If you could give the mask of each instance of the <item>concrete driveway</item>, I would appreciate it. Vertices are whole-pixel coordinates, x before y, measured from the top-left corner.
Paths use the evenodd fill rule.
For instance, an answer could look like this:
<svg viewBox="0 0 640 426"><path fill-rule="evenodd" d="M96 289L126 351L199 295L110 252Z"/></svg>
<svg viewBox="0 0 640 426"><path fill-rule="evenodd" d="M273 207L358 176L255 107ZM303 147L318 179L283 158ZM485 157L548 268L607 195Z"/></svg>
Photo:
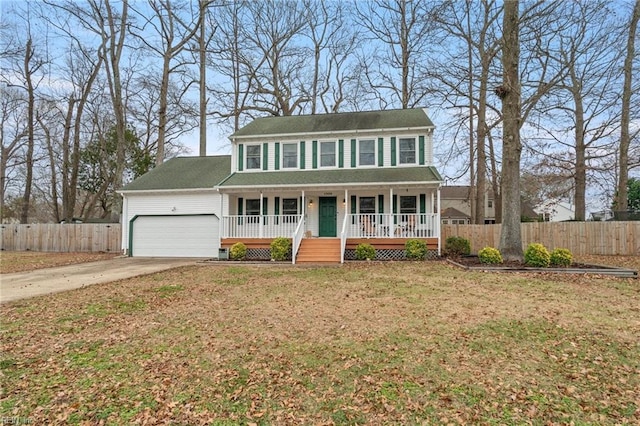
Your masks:
<svg viewBox="0 0 640 426"><path fill-rule="evenodd" d="M94 284L109 282L152 273L187 265L192 265L203 259L187 258L148 258L120 257L109 260L42 269L32 271L0 275L0 303L1 303L75 289Z"/></svg>

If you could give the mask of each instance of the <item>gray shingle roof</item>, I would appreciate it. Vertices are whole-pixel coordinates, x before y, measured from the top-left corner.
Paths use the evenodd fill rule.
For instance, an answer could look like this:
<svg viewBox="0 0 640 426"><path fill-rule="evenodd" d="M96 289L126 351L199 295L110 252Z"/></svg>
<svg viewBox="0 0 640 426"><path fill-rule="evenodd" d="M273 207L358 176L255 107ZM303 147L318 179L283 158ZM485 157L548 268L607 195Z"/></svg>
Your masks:
<svg viewBox="0 0 640 426"><path fill-rule="evenodd" d="M231 156L223 156L193 157L177 157L169 160L123 187L122 191L187 189L212 188L223 180L230 174L231 166Z"/></svg>
<svg viewBox="0 0 640 426"><path fill-rule="evenodd" d="M364 185L398 183L404 182L409 183L436 183L443 180L435 167L405 167L383 168L350 169L314 170L286 171L272 172L234 173L220 185L221 189L230 188L288 186L308 186L357 184Z"/></svg>
<svg viewBox="0 0 640 426"><path fill-rule="evenodd" d="M414 109L390 110L307 115L258 118L234 133L231 138L240 137L274 135L319 133L324 132L358 131L367 130L417 128L433 128L433 123L426 114L424 109L416 108Z"/></svg>

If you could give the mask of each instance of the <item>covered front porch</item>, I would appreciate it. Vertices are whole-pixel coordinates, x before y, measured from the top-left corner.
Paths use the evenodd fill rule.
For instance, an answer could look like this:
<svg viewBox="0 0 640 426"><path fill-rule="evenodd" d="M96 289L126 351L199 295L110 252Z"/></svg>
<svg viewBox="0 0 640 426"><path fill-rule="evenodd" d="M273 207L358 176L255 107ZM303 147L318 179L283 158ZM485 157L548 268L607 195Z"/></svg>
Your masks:
<svg viewBox="0 0 640 426"><path fill-rule="evenodd" d="M407 185L401 187L375 188L370 187L330 189L271 189L263 188L259 191L245 191L238 193L228 193L226 209L221 221L221 247L226 248L239 241L243 242L255 258L268 258L269 243L278 236L292 239L292 262L296 263L301 258L306 258L307 254L300 252L303 242L310 239L333 240L332 256L339 262L353 258L353 252L359 242L366 242L375 246L383 258L400 258L404 252L404 244L407 239L420 238L426 241L429 249L436 255L440 253L439 186ZM316 251L315 260L321 261L323 247L331 245L332 241L306 243L310 252Z"/></svg>

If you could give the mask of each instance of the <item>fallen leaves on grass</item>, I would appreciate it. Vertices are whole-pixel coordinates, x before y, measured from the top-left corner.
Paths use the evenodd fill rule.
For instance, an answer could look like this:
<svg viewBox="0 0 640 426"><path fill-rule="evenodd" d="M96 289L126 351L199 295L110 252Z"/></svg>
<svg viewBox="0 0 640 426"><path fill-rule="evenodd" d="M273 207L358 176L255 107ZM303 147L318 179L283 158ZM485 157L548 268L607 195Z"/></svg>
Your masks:
<svg viewBox="0 0 640 426"><path fill-rule="evenodd" d="M392 262L329 268L233 266L195 266L35 299L3 305L2 351L3 389L0 399L0 415L30 417L35 424L405 424L496 424L633 423L640 421L640 360L638 308L640 301L637 280L556 277L521 274L513 276L463 272L440 262Z"/></svg>
<svg viewBox="0 0 640 426"><path fill-rule="evenodd" d="M73 264L90 262L110 259L119 255L116 253L77 253L79 252L62 253L36 252L28 251L21 252L9 251L1 251L0 273L4 274L11 273L20 272Z"/></svg>

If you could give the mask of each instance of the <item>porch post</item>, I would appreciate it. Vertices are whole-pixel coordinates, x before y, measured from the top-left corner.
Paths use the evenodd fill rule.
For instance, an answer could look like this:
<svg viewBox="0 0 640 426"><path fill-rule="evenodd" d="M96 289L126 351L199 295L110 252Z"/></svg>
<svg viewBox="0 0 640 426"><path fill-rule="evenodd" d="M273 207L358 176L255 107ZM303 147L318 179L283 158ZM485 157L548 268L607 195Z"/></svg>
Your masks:
<svg viewBox="0 0 640 426"><path fill-rule="evenodd" d="M303 189L302 192L301 197L302 201L301 212L303 216L303 219L307 218L306 217L307 210L306 205L306 201L305 192Z"/></svg>
<svg viewBox="0 0 640 426"><path fill-rule="evenodd" d="M437 207L436 218L436 222L438 241L438 254L440 257L441 253L441 234L440 227L441 229L440 210L441 206L440 205L440 187L438 187L437 194Z"/></svg>
<svg viewBox="0 0 640 426"><path fill-rule="evenodd" d="M225 216L223 208L224 208L223 194L222 193L221 194L219 189L218 188L218 193L220 196L220 208L219 229L219 244L221 238L226 238L225 231Z"/></svg>
<svg viewBox="0 0 640 426"><path fill-rule="evenodd" d="M264 220L263 215L264 217L263 204L263 194L261 190L260 195L260 209L259 236L261 239L263 236L263 224Z"/></svg>
<svg viewBox="0 0 640 426"><path fill-rule="evenodd" d="M389 206L388 210L389 214L388 219L389 217L388 230L388 237L391 238L395 236L395 222L393 214L394 214L393 209L393 189L391 186L390 191L389 202Z"/></svg>

